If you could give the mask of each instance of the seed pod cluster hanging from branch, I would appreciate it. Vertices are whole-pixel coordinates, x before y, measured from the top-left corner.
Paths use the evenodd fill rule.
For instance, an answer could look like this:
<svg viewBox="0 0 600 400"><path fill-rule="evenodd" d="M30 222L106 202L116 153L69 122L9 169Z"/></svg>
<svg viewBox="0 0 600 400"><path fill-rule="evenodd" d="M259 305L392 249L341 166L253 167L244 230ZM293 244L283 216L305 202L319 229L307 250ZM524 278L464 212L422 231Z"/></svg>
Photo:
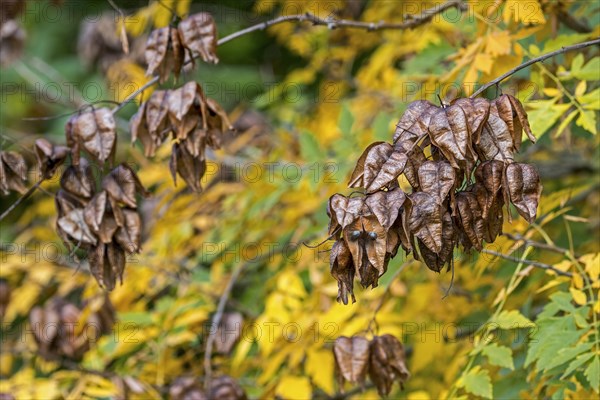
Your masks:
<svg viewBox="0 0 600 400"><path fill-rule="evenodd" d="M55 297L46 302L44 306L36 306L30 311L29 318L30 328L34 334L34 338L38 346L38 353L46 359L55 360L60 357L64 357L74 360L81 360L83 356L90 348L90 341L97 339L102 335L110 332L115 322L115 311L109 299L106 295L98 304L89 304L94 307L89 314L84 311L86 304L80 307L60 297Z"/></svg>
<svg viewBox="0 0 600 400"><path fill-rule="evenodd" d="M367 374L381 396L386 396L390 393L393 383L398 381L401 387L409 379L410 375L405 363L406 358L403 346L394 336L388 334L380 336L375 336L370 342L363 336L346 337L342 336L336 339L333 349L337 377L340 388L346 382L363 385Z"/></svg>
<svg viewBox="0 0 600 400"><path fill-rule="evenodd" d="M354 276L358 278L363 287L376 287L379 278L386 271L389 260L395 256L399 246L438 273L446 265L451 266L453 252L460 242L466 252L473 248L481 252L484 241L490 243L502 232L503 208L506 204L508 219L512 222L509 204L513 204L520 215L530 223L534 222L542 187L535 166L514 162L514 156L520 149L523 131L535 143L522 103L511 95L502 95L494 100L462 98L440 108L427 101L416 101L410 104L398 123L392 143L376 142L366 148L351 175L349 187L364 189L364 194L352 198L337 194L330 198L328 208L330 218L329 233L336 241L331 250L330 263L332 276L338 281L338 300L347 305L349 294L354 302L353 287ZM402 174L409 183L413 192L404 194L397 180Z"/></svg>
<svg viewBox="0 0 600 400"><path fill-rule="evenodd" d="M215 64L219 61L216 55L217 39L216 25L212 16L207 13L196 13L182 20L177 27L170 26L154 30L150 34L146 46L145 56L148 66L146 74L151 75L157 72L161 83L165 82L171 73L178 79L182 66L188 61L193 63L194 58L199 56L206 62Z"/></svg>
<svg viewBox="0 0 600 400"><path fill-rule="evenodd" d="M207 146L217 150L220 146L222 133L233 128L223 108L214 100L206 97L201 87L197 82L192 81L174 90L156 90L147 101L141 105L138 111L132 118L130 122L133 142L139 140L144 148L144 152L147 157L154 156L158 147L167 140L170 133L174 141L170 166L175 184L178 173L193 191L198 192L202 190L200 183L206 169L205 150Z"/></svg>
<svg viewBox="0 0 600 400"><path fill-rule="evenodd" d="M67 168L61 177L59 190L56 196L56 206L58 213L56 231L69 249L73 251L81 249L87 253L91 273L102 287L112 291L118 278L121 283L127 253L140 253L142 225L137 209L136 194L147 195L136 174L128 165L120 164L101 180L101 189L97 191L91 166L86 158L81 158L78 165L72 165Z"/></svg>

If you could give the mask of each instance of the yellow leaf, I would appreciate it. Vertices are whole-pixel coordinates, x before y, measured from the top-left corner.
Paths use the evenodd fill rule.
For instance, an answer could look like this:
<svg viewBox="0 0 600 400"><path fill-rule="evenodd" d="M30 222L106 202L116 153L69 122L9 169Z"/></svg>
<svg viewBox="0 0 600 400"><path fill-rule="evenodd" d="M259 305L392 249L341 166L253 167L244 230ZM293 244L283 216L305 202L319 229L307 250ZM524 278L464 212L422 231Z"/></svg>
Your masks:
<svg viewBox="0 0 600 400"><path fill-rule="evenodd" d="M512 44L510 36L508 31L498 31L490 34L486 37L486 43L485 52L493 56L509 54L511 49Z"/></svg>
<svg viewBox="0 0 600 400"><path fill-rule="evenodd" d="M117 101L123 101L130 95L142 87L149 79L145 74L144 69L135 63L127 59L123 59L111 65L107 72L107 79L111 84L111 88L114 93L114 99ZM152 92L152 88L149 88L142 93L136 96L136 101L140 102L143 99L147 99Z"/></svg>
<svg viewBox="0 0 600 400"><path fill-rule="evenodd" d="M310 399L312 396L312 390L309 379L305 377L289 376L289 375L283 377L280 381L276 389L276 394L284 399Z"/></svg>
<svg viewBox="0 0 600 400"><path fill-rule="evenodd" d="M489 73L491 71L493 64L493 60L491 56L487 54L483 53L479 53L481 54L477 54L474 60L474 64L477 69L485 73Z"/></svg>
<svg viewBox="0 0 600 400"><path fill-rule="evenodd" d="M307 353L307 357L305 367L306 374L310 376L315 384L324 390L327 394L331 395L335 392L334 383L334 361L332 352L329 350L323 350L312 348Z"/></svg>
<svg viewBox="0 0 600 400"><path fill-rule="evenodd" d="M575 96L578 97L582 96L586 91L587 87L587 84L585 80L581 80L576 87L575 92Z"/></svg>
<svg viewBox="0 0 600 400"><path fill-rule="evenodd" d="M423 390L418 390L420 391L415 391L408 394L407 396L407 400L430 400L431 396L427 392Z"/></svg>
<svg viewBox="0 0 600 400"><path fill-rule="evenodd" d="M545 88L542 90L545 95L551 97L556 97L560 96L562 92L556 88L555 88L547 87L549 88Z"/></svg>
<svg viewBox="0 0 600 400"><path fill-rule="evenodd" d="M581 261L585 264L585 269L589 276L592 281L597 281L600 277L600 253L596 253L594 254L587 254L581 257Z"/></svg>
<svg viewBox="0 0 600 400"><path fill-rule="evenodd" d="M539 1L508 0L503 11L503 17L505 24L512 20L516 22L521 22L524 24L531 24L536 25L545 23L546 21Z"/></svg>
<svg viewBox="0 0 600 400"><path fill-rule="evenodd" d="M585 294L581 290L573 288L569 288L575 302L580 305L584 305L587 304L587 299Z"/></svg>
<svg viewBox="0 0 600 400"><path fill-rule="evenodd" d="M572 278L573 284L577 289L582 289L584 284L582 276L579 274L574 274Z"/></svg>

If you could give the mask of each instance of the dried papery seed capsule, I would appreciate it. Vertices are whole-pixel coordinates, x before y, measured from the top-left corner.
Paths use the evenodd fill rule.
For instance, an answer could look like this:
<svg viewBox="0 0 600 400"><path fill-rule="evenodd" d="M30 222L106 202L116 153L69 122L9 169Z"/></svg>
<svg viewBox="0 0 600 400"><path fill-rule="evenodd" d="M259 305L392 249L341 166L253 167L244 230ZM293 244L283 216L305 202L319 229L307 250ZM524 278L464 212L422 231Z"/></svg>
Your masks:
<svg viewBox="0 0 600 400"><path fill-rule="evenodd" d="M35 140L35 151L38 162L38 166L41 178L46 179L50 178L55 172L58 167L63 164L69 153L69 148L65 146L55 146L47 140L43 138Z"/></svg>
<svg viewBox="0 0 600 400"><path fill-rule="evenodd" d="M10 151L0 151L0 191L6 195L12 190L22 193L26 192L27 188L24 183L27 179L27 166L22 155L16 152Z"/></svg>
<svg viewBox="0 0 600 400"><path fill-rule="evenodd" d="M348 296L350 296L353 303L356 301L353 291L353 283L355 274L355 270L352 259L352 255L344 240L338 240L333 246L330 253L330 270L332 277L338 281L338 292L337 301L346 305L348 304Z"/></svg>
<svg viewBox="0 0 600 400"><path fill-rule="evenodd" d="M371 380L376 386L380 396L388 396L395 381L398 381L402 389L404 383L409 379L410 375L405 363L406 359L403 346L393 335L384 335L380 336L375 336L370 343L369 376Z"/></svg>
<svg viewBox="0 0 600 400"><path fill-rule="evenodd" d="M367 339L361 336L356 336L350 337L342 336L337 338L334 344L333 351L338 379L341 388L343 385L344 381L363 384L367 372L370 353L369 342Z"/></svg>
<svg viewBox="0 0 600 400"><path fill-rule="evenodd" d="M178 28L183 46L191 52L192 57L200 56L203 61L216 64L219 60L216 54L217 40L217 36L216 25L213 18L209 13L202 12L191 15L180 22Z"/></svg>
<svg viewBox="0 0 600 400"><path fill-rule="evenodd" d="M201 384L197 378L189 376L177 378L169 387L169 395L171 400L207 400L209 399L204 392Z"/></svg>
<svg viewBox="0 0 600 400"><path fill-rule="evenodd" d="M238 383L234 379L226 375L217 377L210 382L210 393L209 398L212 399L243 400L247 400L247 395Z"/></svg>

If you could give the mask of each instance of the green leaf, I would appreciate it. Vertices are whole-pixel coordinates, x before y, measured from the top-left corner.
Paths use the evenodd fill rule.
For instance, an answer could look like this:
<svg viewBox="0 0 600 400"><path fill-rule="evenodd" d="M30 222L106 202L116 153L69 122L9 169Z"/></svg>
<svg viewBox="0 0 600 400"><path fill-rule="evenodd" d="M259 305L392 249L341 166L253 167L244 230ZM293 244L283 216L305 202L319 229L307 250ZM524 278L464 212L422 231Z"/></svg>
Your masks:
<svg viewBox="0 0 600 400"><path fill-rule="evenodd" d="M391 116L385 113L379 113L376 117L373 123L374 139L376 141L388 141L392 136L388 129L390 122Z"/></svg>
<svg viewBox="0 0 600 400"><path fill-rule="evenodd" d="M547 371L562 364L570 361L580 354L590 349L593 345L593 343L583 343L574 347L564 348L558 351L556 355L548 364L544 365L544 371Z"/></svg>
<svg viewBox="0 0 600 400"><path fill-rule="evenodd" d="M483 347L482 353L489 359L490 364L514 370L514 364L512 354L512 350L505 346L498 346L496 343Z"/></svg>
<svg viewBox="0 0 600 400"><path fill-rule="evenodd" d="M528 111L528 115L531 128L535 133L536 137L539 138L553 126L558 120L562 116L566 113L571 106L571 104L555 104L557 98L549 100L542 100L535 102L528 103L532 110Z"/></svg>
<svg viewBox="0 0 600 400"><path fill-rule="evenodd" d="M126 312L118 314L118 319L123 323L134 323L138 325L143 326L149 325L153 323L152 314L145 312Z"/></svg>
<svg viewBox="0 0 600 400"><path fill-rule="evenodd" d="M490 323L498 325L498 328L508 330L508 329L527 328L534 327L535 325L533 322L524 316L517 310L512 310L510 311L503 311L496 318L491 320Z"/></svg>
<svg viewBox="0 0 600 400"><path fill-rule="evenodd" d="M590 352L591 353L587 353L579 355L575 360L570 363L568 368L567 369L561 377L561 379L563 379L568 376L576 370L586 362L594 356L594 354Z"/></svg>
<svg viewBox="0 0 600 400"><path fill-rule="evenodd" d="M584 373L588 381L595 392L599 392L600 386L600 356L596 355L593 360L588 366Z"/></svg>
<svg viewBox="0 0 600 400"><path fill-rule="evenodd" d="M600 57L595 57L591 60L581 68L576 68L578 69L572 68L571 74L576 78L584 80L593 81L600 80L600 77L598 72L600 69ZM583 56L579 53L578 57Z"/></svg>
<svg viewBox="0 0 600 400"><path fill-rule="evenodd" d="M551 301L558 306L560 310L572 313L576 311L575 307L572 303L573 298L570 292L557 292L550 296Z"/></svg>
<svg viewBox="0 0 600 400"><path fill-rule="evenodd" d="M351 111L346 103L344 103L341 108L340 114L338 122L338 126L340 130L344 136L349 136L351 132L352 127L354 123L354 118Z"/></svg>
<svg viewBox="0 0 600 400"><path fill-rule="evenodd" d="M560 124L556 130L556 137L560 136L562 133L566 128L578 114L578 111L574 111L570 113L569 114L566 118L562 120Z"/></svg>
<svg viewBox="0 0 600 400"><path fill-rule="evenodd" d="M596 113L591 110L584 110L586 111L580 112L579 117L576 121L576 125L581 127L587 131L595 135L597 134L597 128Z"/></svg>
<svg viewBox="0 0 600 400"><path fill-rule="evenodd" d="M546 53L554 51L566 46L567 46L582 42L586 40L590 37L590 34L570 34L568 35L564 34L556 37L557 38L550 39L545 42L544 47L543 53Z"/></svg>
<svg viewBox="0 0 600 400"><path fill-rule="evenodd" d="M600 88L596 89L576 98L584 109L589 110L600 110Z"/></svg>
<svg viewBox="0 0 600 400"><path fill-rule="evenodd" d="M458 387L463 387L466 391L475 395L487 398L492 398L493 389L490 377L487 370L481 370L478 366L471 369L465 376L461 377L457 383Z"/></svg>
<svg viewBox="0 0 600 400"><path fill-rule="evenodd" d="M317 139L312 132L307 131L303 131L299 137L300 147L301 153L306 162L322 162L326 158L324 153Z"/></svg>
<svg viewBox="0 0 600 400"><path fill-rule="evenodd" d="M584 57L582 53L579 53L573 60L571 66L571 74L574 75L575 73L579 73L584 62Z"/></svg>

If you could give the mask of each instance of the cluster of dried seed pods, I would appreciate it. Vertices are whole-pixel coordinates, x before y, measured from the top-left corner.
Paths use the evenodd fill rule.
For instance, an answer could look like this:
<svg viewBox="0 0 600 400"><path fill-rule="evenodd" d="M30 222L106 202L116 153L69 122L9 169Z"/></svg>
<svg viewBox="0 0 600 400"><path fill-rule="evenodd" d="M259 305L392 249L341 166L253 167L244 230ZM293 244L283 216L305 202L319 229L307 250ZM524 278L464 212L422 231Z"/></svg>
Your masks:
<svg viewBox="0 0 600 400"><path fill-rule="evenodd" d="M201 384L197 378L188 376L177 378L171 385L169 389L169 395L172 400L217 400L221 399L236 400L246 400L247 396L244 391L234 379L226 375L214 378L211 382L208 394L204 391Z"/></svg>
<svg viewBox="0 0 600 400"><path fill-rule="evenodd" d="M204 62L215 63L219 61L216 55L217 39L216 25L211 15L203 12L191 15L180 22L177 27L169 26L154 30L150 33L146 46L145 56L148 66L146 75L151 75L157 72L161 83L167 80L171 72L178 78L182 67L188 60L192 63L195 57L201 57Z"/></svg>
<svg viewBox="0 0 600 400"><path fill-rule="evenodd" d="M370 342L363 336L346 337L342 336L336 339L333 349L337 374L340 387L343 387L344 382L363 384L367 375L376 387L380 396L387 396L390 392L394 382L398 381L402 389L404 383L409 379L410 375L405 363L405 354L403 346L394 336L387 334L380 336L375 336Z"/></svg>
<svg viewBox="0 0 600 400"><path fill-rule="evenodd" d="M330 263L332 276L338 281L339 292L338 300L347 305L349 293L353 297L353 282L355 275L364 287L377 286L378 278L386 271L389 260L395 256L399 246L438 273L446 265L451 266L453 251L460 242L467 252L472 248L481 251L484 241L491 243L502 231L504 204L511 222L509 203L513 204L520 215L530 223L534 221L542 188L537 170L532 165L514 162L514 155L520 148L523 131L535 143L522 103L511 95L502 95L494 100L461 98L448 105L438 107L427 101L417 101L410 104L398 123L392 143L376 142L367 147L359 159L350 179L349 187L365 189L361 197L347 197L337 194L330 198L328 208L330 218L329 233L336 241L331 252ZM411 193L405 193L400 189L398 180L402 174L413 189Z"/></svg>
<svg viewBox="0 0 600 400"><path fill-rule="evenodd" d="M42 357L53 360L63 357L79 361L90 348L90 341L98 339L100 335L109 333L115 323L115 310L106 295L92 311L88 317L84 317L83 309L87 304L83 304L81 308L61 297L56 297L49 300L43 307L37 306L30 311L29 317L30 327L34 334L35 340L38 346L38 352Z"/></svg>
<svg viewBox="0 0 600 400"><path fill-rule="evenodd" d="M197 192L202 191L200 181L206 170L205 150L207 146L215 149L220 147L222 133L233 128L225 112L217 102L205 96L201 86L192 80L176 90L160 90L153 93L147 102L143 103L131 120L132 142L138 140L142 143L146 157L152 157L160 145L165 142L170 134L175 142L173 146L170 167L175 183L177 173L181 176L191 189Z"/></svg>
<svg viewBox="0 0 600 400"><path fill-rule="evenodd" d="M97 190L92 169L88 161L82 157L77 165L71 165L63 173L60 180L60 189L56 196L56 206L58 211L57 232L69 249L82 249L87 252L90 270L100 285L110 290L114 288L117 278L121 281L125 265L126 253L136 253L140 251L141 241L141 220L137 210L136 194L146 194L135 172L128 166L124 164L119 165L103 178L100 185L101 189Z"/></svg>

